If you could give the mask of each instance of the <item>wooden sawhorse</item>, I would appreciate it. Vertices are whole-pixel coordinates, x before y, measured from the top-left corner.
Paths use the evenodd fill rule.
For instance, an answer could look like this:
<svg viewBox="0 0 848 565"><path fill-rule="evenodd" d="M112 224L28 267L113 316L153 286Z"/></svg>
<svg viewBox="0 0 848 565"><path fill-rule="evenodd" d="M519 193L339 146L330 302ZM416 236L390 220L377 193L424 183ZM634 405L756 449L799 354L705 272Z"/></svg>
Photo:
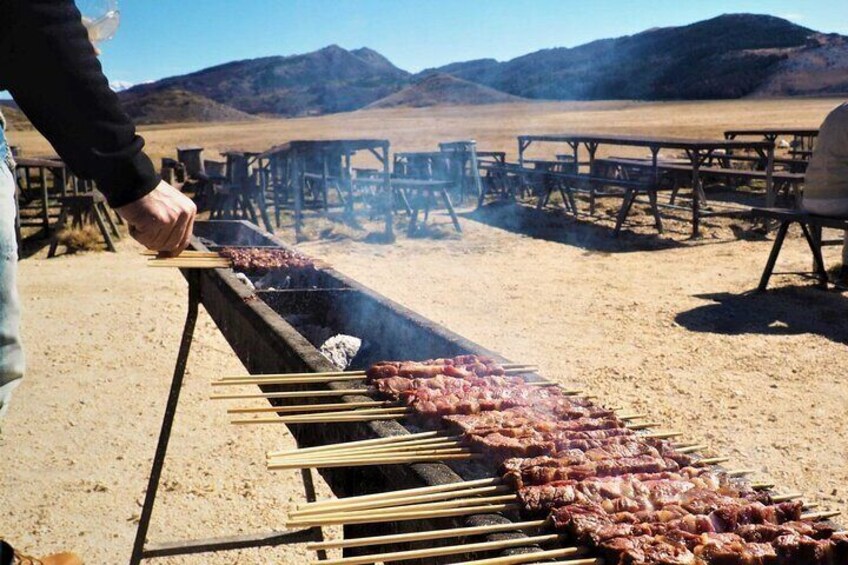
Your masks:
<svg viewBox="0 0 848 565"><path fill-rule="evenodd" d="M58 248L60 231L67 225L70 216L72 228L81 228L93 219L103 238L107 249L111 252L116 252L113 237L120 238L120 233L106 206L105 197L97 191L92 193L64 196L59 196L58 199L61 205L61 209L52 239L48 254L48 258L54 257Z"/></svg>

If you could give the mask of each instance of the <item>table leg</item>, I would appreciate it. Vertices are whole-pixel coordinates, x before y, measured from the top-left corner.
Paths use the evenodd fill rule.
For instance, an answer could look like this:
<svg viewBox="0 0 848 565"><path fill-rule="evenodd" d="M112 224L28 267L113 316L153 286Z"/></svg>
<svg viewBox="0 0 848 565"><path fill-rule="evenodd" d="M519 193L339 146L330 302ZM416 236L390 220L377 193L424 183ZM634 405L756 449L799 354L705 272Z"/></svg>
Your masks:
<svg viewBox="0 0 848 565"><path fill-rule="evenodd" d="M776 235L774 243L765 268L762 274L758 289L761 292L766 290L784 241L790 224L792 222L784 221L781 224Z"/></svg>
<svg viewBox="0 0 848 565"><path fill-rule="evenodd" d="M442 189L441 192L446 206L455 228L457 232L462 233L462 230L456 213L448 193L446 189Z"/></svg>

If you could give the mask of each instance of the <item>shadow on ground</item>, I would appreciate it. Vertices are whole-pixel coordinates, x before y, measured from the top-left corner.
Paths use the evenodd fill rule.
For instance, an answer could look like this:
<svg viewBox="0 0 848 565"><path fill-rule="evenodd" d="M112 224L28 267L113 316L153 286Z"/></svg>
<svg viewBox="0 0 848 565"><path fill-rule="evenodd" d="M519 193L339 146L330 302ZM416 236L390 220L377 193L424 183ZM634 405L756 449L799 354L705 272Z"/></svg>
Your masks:
<svg viewBox="0 0 848 565"><path fill-rule="evenodd" d="M459 214L464 218L516 233L539 239L570 245L594 252L613 253L676 248L684 246L683 242L672 239L666 234L632 232L625 227L618 238L613 237L613 228L599 223L594 218L578 219L567 215L562 211L549 208L541 210L534 207L505 202L490 204L472 211Z"/></svg>
<svg viewBox="0 0 848 565"><path fill-rule="evenodd" d="M29 234L21 240L19 248L19 259L26 259L35 255L43 249L49 246L51 241L49 236L44 234L44 230L38 230L33 233Z"/></svg>
<svg viewBox="0 0 848 565"><path fill-rule="evenodd" d="M714 302L678 314L675 319L678 324L692 331L729 335L755 334L768 335L789 335L812 334L819 335L837 343L848 344L848 317L844 315L848 301L844 295L834 292L828 292L809 286L787 286L763 292L751 292L739 295L724 293L697 295L698 298Z"/></svg>

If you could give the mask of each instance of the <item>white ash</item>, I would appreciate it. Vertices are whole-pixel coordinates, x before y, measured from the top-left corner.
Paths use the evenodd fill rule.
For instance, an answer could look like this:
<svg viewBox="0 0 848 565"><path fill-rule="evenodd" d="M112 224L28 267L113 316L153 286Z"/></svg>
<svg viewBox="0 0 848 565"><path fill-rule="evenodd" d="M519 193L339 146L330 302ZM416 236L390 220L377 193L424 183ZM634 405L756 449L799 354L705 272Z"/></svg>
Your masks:
<svg viewBox="0 0 848 565"><path fill-rule="evenodd" d="M291 277L283 274L278 271L273 271L273 269L255 281L255 288L262 290L277 290L286 289L291 286Z"/></svg>
<svg viewBox="0 0 848 565"><path fill-rule="evenodd" d="M248 287L251 291L255 291L256 289L255 285L250 280L244 273L236 272L235 277Z"/></svg>
<svg viewBox="0 0 848 565"><path fill-rule="evenodd" d="M329 338L321 345L320 350L322 354L338 367L342 370L347 369L359 351L362 345L362 339L353 336L342 334L338 334Z"/></svg>

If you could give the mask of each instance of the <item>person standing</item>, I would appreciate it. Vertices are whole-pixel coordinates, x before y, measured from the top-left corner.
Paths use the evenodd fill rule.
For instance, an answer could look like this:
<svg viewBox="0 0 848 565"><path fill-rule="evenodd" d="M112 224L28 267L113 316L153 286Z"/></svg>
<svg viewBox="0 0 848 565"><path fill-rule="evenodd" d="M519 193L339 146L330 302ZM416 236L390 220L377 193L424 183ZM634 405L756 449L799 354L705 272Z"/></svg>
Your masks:
<svg viewBox="0 0 848 565"><path fill-rule="evenodd" d="M131 120L121 109L118 98L110 88L73 0L0 0L0 90L8 90L21 110L47 139L75 175L94 180L109 203L128 224L131 236L150 249L177 255L188 246L197 209L190 199L158 177ZM20 334L20 304L17 288L17 246L15 230L15 186L12 157L6 141L5 123L0 117L0 417L8 410L12 394L23 378L25 366ZM74 565L83 563L76 555L64 553L37 560L16 553L6 541L0 541L0 565L36 563L47 565Z"/></svg>

